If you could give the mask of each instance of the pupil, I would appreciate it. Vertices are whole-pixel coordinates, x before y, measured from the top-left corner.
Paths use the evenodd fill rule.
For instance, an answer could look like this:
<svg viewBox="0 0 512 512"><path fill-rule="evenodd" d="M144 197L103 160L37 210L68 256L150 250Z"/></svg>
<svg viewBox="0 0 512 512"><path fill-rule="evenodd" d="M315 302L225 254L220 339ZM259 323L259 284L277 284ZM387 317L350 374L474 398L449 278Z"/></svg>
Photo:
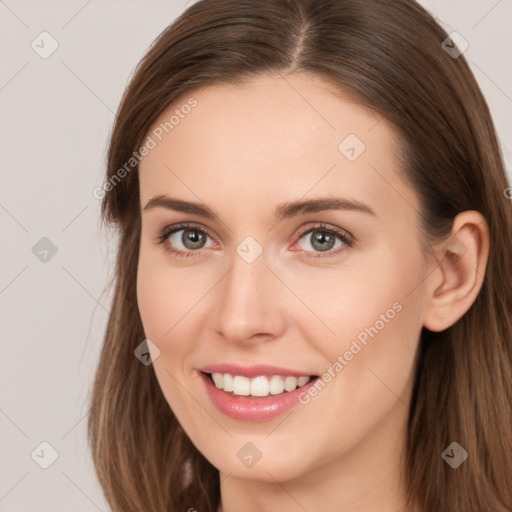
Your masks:
<svg viewBox="0 0 512 512"><path fill-rule="evenodd" d="M199 233L197 230L185 230L183 234L183 240L184 245L188 247L193 249L196 248L200 248L204 243L204 235ZM191 243L191 247L188 244Z"/></svg>
<svg viewBox="0 0 512 512"><path fill-rule="evenodd" d="M314 231L315 235L313 239L313 246L322 252L331 249L334 245L334 237L330 234L324 231ZM324 243L327 242L327 244Z"/></svg>

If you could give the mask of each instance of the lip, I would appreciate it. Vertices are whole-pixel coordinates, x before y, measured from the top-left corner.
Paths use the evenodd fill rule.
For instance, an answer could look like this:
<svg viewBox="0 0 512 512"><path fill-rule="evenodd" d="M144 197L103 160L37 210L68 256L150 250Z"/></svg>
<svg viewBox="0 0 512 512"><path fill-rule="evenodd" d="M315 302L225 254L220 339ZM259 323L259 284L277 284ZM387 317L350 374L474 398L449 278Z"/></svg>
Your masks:
<svg viewBox="0 0 512 512"><path fill-rule="evenodd" d="M263 365L243 366L230 363L223 363L219 364L206 365L198 370L207 373L228 373L232 375L238 375L250 378L261 376L271 376L276 375L301 377L302 376L313 376L313 374L292 369L270 365Z"/></svg>
<svg viewBox="0 0 512 512"><path fill-rule="evenodd" d="M304 385L290 392L284 392L278 395L269 395L263 398L258 398L246 396L236 396L228 393L216 387L212 381L209 374L199 370L199 375L205 386L206 391L210 399L220 412L227 416L240 421L257 422L266 421L281 415L291 409L299 403L298 398L299 394L305 391L316 382L317 378L314 378ZM224 374L232 372L224 370ZM265 373L260 373L257 375L265 375ZM235 375L240 375L240 373L235 373ZM271 373L272 376L277 373Z"/></svg>

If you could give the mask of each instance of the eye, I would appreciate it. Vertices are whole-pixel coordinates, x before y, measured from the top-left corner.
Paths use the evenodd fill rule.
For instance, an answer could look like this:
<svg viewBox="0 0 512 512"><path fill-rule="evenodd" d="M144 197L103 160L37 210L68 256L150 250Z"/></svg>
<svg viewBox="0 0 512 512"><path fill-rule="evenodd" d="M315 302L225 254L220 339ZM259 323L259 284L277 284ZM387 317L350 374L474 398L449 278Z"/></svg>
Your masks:
<svg viewBox="0 0 512 512"><path fill-rule="evenodd" d="M309 229L301 234L299 238L298 244L305 253L305 257L327 257L339 254L341 250L332 250L346 247L351 248L354 244L354 238L347 232L339 228L328 226L324 224L320 224ZM308 246L312 247L313 251L306 250ZM317 254L307 254L312 252ZM325 256L320 253L326 253Z"/></svg>
<svg viewBox="0 0 512 512"><path fill-rule="evenodd" d="M163 245L165 250L179 256L194 256L196 252L205 247L206 241L210 236L205 230L192 224L182 224L167 227L158 235L157 242Z"/></svg>
<svg viewBox="0 0 512 512"><path fill-rule="evenodd" d="M339 254L343 249L343 247L352 247L356 240L347 232L339 228L323 224L319 224L301 233L297 242L305 256L309 258L327 257ZM157 243L162 244L165 250L180 257L188 257L195 256L202 249L206 247L207 238L212 238L207 231L197 225L188 223L178 225L168 226L161 231L157 236ZM313 251L306 249L309 244ZM301 243L302 240L309 240L309 242Z"/></svg>

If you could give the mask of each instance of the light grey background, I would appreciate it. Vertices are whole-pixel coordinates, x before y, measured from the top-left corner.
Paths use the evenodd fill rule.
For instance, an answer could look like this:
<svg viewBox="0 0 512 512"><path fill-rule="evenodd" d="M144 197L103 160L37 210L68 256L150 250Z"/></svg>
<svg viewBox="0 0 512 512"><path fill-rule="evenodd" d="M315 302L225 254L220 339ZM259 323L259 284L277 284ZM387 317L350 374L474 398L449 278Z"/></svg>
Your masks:
<svg viewBox="0 0 512 512"><path fill-rule="evenodd" d="M0 158L1 180L0 198L1 248L0 299L1 312L0 405L0 512L108 511L108 507L96 479L86 441L88 396L110 305L110 295L103 293L115 254L115 245L98 223L100 203L91 192L102 183L108 138L120 98L136 65L154 39L192 1L28 1L0 0ZM459 32L470 44L465 54L487 99L494 118L510 177L512 137L512 78L510 69L512 2L508 0L422 0L422 4L434 13L446 30ZM46 30L58 43L58 49L45 60L30 46L34 40L44 52L50 48L50 39L42 43L40 34ZM34 246L45 236L57 247L57 254L44 254L45 247ZM39 443L46 441L59 455L49 468L43 470L36 462L50 461L51 449Z"/></svg>

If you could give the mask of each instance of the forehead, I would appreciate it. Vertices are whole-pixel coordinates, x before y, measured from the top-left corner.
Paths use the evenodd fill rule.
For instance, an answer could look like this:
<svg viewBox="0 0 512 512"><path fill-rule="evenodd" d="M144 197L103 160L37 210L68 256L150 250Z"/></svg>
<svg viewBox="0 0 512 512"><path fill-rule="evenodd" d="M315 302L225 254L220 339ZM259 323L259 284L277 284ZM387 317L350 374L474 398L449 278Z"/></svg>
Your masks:
<svg viewBox="0 0 512 512"><path fill-rule="evenodd" d="M285 76L258 77L237 85L215 85L192 90L180 96L155 121L147 134L156 144L140 163L141 199L143 203L158 194L180 195L195 200L200 197L216 207L222 199L241 200L238 206L247 208L254 203L300 199L306 194L313 196L326 193L341 194L369 202L375 210L389 208L400 197L414 203L415 199L399 177L399 148L394 130L381 116L355 102L320 78L305 73Z"/></svg>

